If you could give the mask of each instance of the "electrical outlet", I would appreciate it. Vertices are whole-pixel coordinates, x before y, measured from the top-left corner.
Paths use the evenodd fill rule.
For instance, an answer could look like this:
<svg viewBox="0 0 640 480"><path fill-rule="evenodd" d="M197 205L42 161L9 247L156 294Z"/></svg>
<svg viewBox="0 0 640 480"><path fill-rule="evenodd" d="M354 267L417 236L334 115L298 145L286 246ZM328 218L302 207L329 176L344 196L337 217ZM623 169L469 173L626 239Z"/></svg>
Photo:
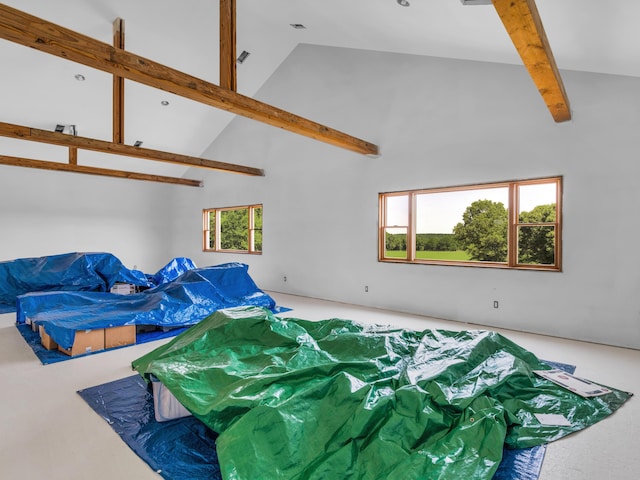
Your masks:
<svg viewBox="0 0 640 480"><path fill-rule="evenodd" d="M285 274L283 277L283 281L286 282L287 282L287 277Z"/></svg>
<svg viewBox="0 0 640 480"><path fill-rule="evenodd" d="M364 289L365 293L368 293L368 286L365 286Z"/></svg>
<svg viewBox="0 0 640 480"><path fill-rule="evenodd" d="M499 302L496 300L494 300L493 305L494 308L497 309L499 308Z"/></svg>

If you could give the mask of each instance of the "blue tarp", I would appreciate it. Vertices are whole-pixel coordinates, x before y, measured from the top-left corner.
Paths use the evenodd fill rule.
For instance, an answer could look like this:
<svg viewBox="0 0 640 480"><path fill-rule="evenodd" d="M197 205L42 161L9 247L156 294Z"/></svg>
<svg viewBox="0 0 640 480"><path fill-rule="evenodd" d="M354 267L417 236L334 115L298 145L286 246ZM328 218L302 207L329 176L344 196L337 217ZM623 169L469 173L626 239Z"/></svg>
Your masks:
<svg viewBox="0 0 640 480"><path fill-rule="evenodd" d="M18 259L10 261L0 262L0 313L12 312L16 310L16 297L33 292L73 291L88 292L107 292L117 283L128 283L144 289L156 286L172 281L185 272L196 267L192 260L184 257L175 258L153 275L126 268L119 259L110 253L80 253L76 252L50 256Z"/></svg>
<svg viewBox="0 0 640 480"><path fill-rule="evenodd" d="M222 480L217 459L215 442L218 435L192 416L160 423L155 420L154 413L153 396L141 376L137 375L82 390L77 393L91 406L95 412L103 418L133 451L164 479L173 480Z"/></svg>
<svg viewBox="0 0 640 480"><path fill-rule="evenodd" d="M92 291L107 292L116 282L128 283L144 287L154 286L143 272L126 268L118 258L108 253L67 253L52 256L16 259L16 260L0 262L0 305L4 310L15 309L17 296L31 292L46 291Z"/></svg>
<svg viewBox="0 0 640 480"><path fill-rule="evenodd" d="M39 292L18 296L17 322L43 325L46 333L63 348L68 349L73 345L76 330L86 330L128 325L149 325L167 328L181 327L195 324L217 310L237 306L259 306L274 310L277 305L271 297L259 289L248 273L248 266L240 263L228 263L220 265L189 270L170 282L132 295L121 295L104 292Z"/></svg>
<svg viewBox="0 0 640 480"><path fill-rule="evenodd" d="M171 282L187 271L197 268L195 264L191 259L184 257L178 257L171 260L171 261L152 276L147 276L154 286L160 285Z"/></svg>

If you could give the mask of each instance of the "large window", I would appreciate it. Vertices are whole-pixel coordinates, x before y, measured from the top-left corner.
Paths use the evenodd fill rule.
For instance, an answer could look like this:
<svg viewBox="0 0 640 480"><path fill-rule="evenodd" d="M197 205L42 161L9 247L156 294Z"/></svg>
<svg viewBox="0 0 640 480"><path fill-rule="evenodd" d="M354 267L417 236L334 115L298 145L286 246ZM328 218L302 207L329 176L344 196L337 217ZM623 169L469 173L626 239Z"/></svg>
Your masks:
<svg viewBox="0 0 640 480"><path fill-rule="evenodd" d="M247 206L209 209L203 210L203 251L244 253L262 253L262 205L251 205Z"/></svg>
<svg viewBox="0 0 640 480"><path fill-rule="evenodd" d="M549 178L444 188L386 193L379 194L379 261L399 262L556 270L561 270L561 213L562 177Z"/></svg>

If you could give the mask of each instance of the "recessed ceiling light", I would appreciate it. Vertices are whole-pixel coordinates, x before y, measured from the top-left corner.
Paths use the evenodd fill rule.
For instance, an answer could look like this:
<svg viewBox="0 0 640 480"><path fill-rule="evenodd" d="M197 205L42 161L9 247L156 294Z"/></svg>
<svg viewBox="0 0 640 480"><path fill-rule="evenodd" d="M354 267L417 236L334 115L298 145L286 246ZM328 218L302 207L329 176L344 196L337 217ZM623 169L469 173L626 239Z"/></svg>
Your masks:
<svg viewBox="0 0 640 480"><path fill-rule="evenodd" d="M75 79L79 81L83 81L85 80L85 76L81 74L76 74L74 77Z"/></svg>
<svg viewBox="0 0 640 480"><path fill-rule="evenodd" d="M306 26L302 24L298 23L293 23L289 25L295 29L306 29Z"/></svg>
<svg viewBox="0 0 640 480"><path fill-rule="evenodd" d="M397 3L401 6L405 7L409 7L410 5L409 1L407 0L397 0Z"/></svg>
<svg viewBox="0 0 640 480"><path fill-rule="evenodd" d="M243 50L242 52L237 59L237 63L242 64L247 58L250 54L250 52Z"/></svg>
<svg viewBox="0 0 640 480"><path fill-rule="evenodd" d="M169 105L169 101L163 100L160 102L162 106L167 106Z"/></svg>

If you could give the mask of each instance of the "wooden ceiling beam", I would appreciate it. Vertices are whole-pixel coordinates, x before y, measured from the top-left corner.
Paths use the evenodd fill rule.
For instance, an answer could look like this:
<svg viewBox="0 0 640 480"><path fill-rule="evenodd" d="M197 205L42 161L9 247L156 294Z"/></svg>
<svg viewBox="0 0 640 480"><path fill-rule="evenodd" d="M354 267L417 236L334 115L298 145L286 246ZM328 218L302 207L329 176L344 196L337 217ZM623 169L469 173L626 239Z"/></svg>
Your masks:
<svg viewBox="0 0 640 480"><path fill-rule="evenodd" d="M19 44L113 74L205 104L218 108L355 152L367 155L378 155L378 147L373 144L248 97L131 53L120 49L2 4L0 4L0 37Z"/></svg>
<svg viewBox="0 0 640 480"><path fill-rule="evenodd" d="M132 172L100 168L99 167L83 166L72 163L68 164L48 161L35 160L12 156L0 155L0 165L5 165L66 172L103 176L128 179L168 183L187 186L198 187L202 187L202 181L187 179Z"/></svg>
<svg viewBox="0 0 640 480"><path fill-rule="evenodd" d="M541 20L534 0L492 0L494 6L532 79L544 100L552 116L556 122L563 122L571 119L570 104Z"/></svg>
<svg viewBox="0 0 640 480"><path fill-rule="evenodd" d="M69 147L68 149L69 163L71 165L78 165L78 159L77 148L75 147Z"/></svg>
<svg viewBox="0 0 640 480"><path fill-rule="evenodd" d="M220 0L220 27L219 56L220 87L237 92L236 45L236 0Z"/></svg>
<svg viewBox="0 0 640 480"><path fill-rule="evenodd" d="M124 143L124 78L114 73L113 78L113 136L113 143ZM115 49L125 49L124 19L116 18L113 23L113 45Z"/></svg>
<svg viewBox="0 0 640 480"><path fill-rule="evenodd" d="M185 167L198 167L256 176L264 176L263 170L251 167L226 163L178 154L132 146L83 137L0 122L0 136L68 147L75 147L79 149L95 151L108 154L120 155L181 165Z"/></svg>

